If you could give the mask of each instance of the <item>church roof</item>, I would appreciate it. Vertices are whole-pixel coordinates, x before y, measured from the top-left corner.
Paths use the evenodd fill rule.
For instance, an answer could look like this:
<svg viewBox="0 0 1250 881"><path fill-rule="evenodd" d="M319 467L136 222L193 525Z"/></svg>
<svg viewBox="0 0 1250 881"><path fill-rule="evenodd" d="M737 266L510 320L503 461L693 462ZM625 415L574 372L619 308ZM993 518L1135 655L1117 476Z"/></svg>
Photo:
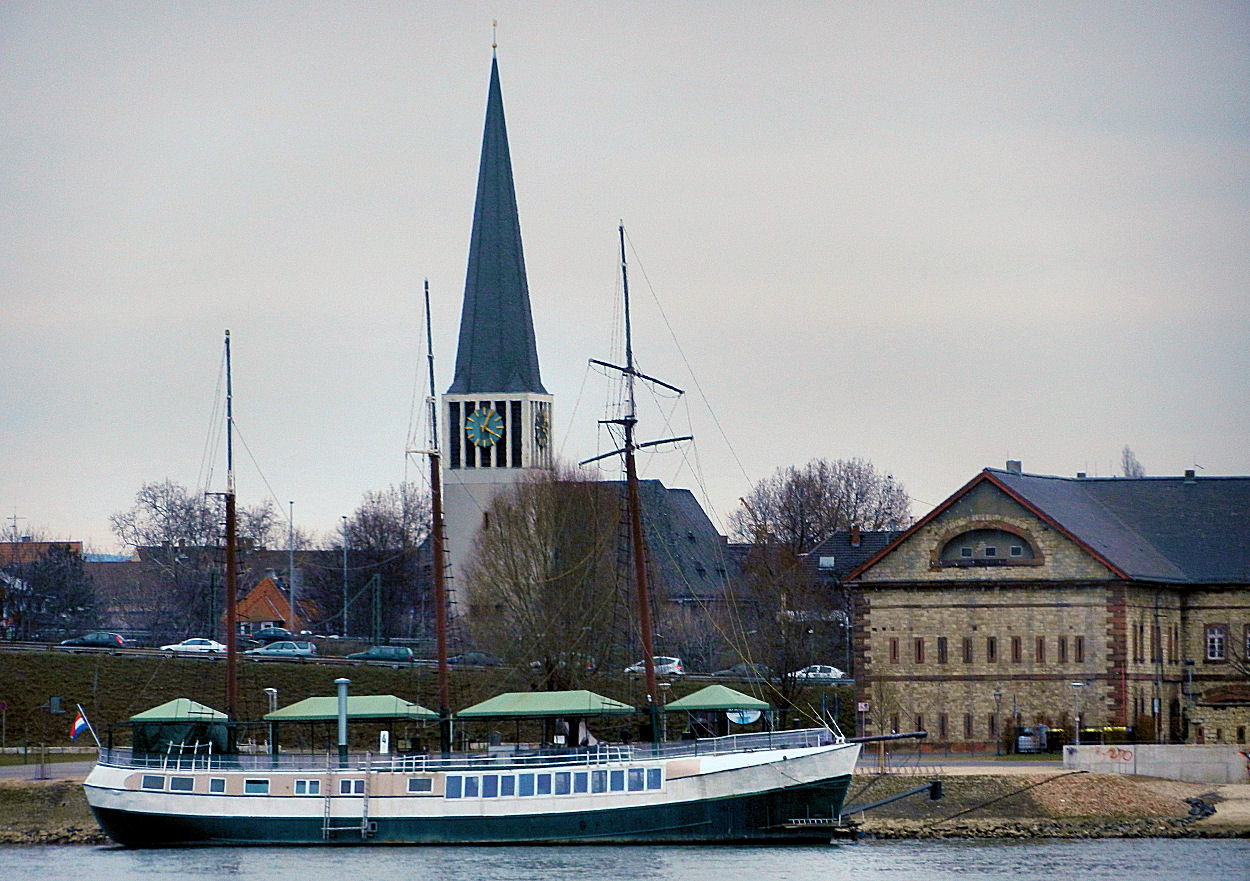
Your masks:
<svg viewBox="0 0 1250 881"><path fill-rule="evenodd" d="M497 62L493 58L454 379L448 394L499 393L524 393L547 394L541 380L528 288Z"/></svg>

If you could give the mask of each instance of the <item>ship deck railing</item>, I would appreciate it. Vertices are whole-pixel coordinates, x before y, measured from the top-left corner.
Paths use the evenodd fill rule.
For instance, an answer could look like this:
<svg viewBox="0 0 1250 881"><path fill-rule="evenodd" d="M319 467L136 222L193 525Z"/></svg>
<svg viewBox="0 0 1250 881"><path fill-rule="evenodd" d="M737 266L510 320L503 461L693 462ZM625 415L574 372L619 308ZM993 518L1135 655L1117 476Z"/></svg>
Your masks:
<svg viewBox="0 0 1250 881"><path fill-rule="evenodd" d="M410 773L559 766L604 766L775 749L807 748L831 745L841 740L824 727L684 740L664 743L600 744L591 747L538 749L493 747L489 752L454 753L450 755L396 753L392 754L350 753L344 761L336 752L303 753L283 752L228 753L212 752L206 743L170 743L164 751L135 754L130 747L117 747L100 751L99 763L106 766L167 771L362 771Z"/></svg>

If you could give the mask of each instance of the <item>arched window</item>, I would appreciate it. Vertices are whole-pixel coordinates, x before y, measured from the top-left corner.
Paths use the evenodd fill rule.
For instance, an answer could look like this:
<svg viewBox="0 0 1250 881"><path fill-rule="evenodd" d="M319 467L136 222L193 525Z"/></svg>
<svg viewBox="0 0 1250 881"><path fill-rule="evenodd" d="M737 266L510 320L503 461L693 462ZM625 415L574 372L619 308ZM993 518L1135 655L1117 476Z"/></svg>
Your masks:
<svg viewBox="0 0 1250 881"><path fill-rule="evenodd" d="M959 534L947 541L940 552L939 561L942 566L996 566L1031 563L1035 561L1036 555L1030 542L1018 534L1003 529L991 528L970 530Z"/></svg>

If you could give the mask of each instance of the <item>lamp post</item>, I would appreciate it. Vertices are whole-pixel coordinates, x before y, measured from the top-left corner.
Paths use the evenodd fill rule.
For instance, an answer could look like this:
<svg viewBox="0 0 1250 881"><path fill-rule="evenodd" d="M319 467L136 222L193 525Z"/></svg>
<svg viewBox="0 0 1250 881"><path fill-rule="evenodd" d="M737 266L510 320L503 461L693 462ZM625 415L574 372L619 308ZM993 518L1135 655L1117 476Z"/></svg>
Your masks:
<svg viewBox="0 0 1250 881"><path fill-rule="evenodd" d="M1074 746L1080 746L1080 714L1079 699L1080 689L1084 687L1084 682L1073 681L1070 684L1073 689L1074 697L1075 724L1074 737Z"/></svg>
<svg viewBox="0 0 1250 881"><path fill-rule="evenodd" d="M1001 690L996 689L993 693L995 704L994 729L995 741L995 755L1001 755L1001 749L1000 712L1002 694Z"/></svg>
<svg viewBox="0 0 1250 881"><path fill-rule="evenodd" d="M341 635L343 638L347 638L348 600L348 546L347 515L341 515L342 519L343 537L343 601Z"/></svg>

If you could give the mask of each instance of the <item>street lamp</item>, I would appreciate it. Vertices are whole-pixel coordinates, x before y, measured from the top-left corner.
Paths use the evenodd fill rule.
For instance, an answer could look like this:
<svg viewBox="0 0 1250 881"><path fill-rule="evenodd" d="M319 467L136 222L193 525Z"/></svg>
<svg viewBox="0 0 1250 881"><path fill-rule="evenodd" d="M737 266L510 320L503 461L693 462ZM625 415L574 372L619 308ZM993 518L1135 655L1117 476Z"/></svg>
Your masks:
<svg viewBox="0 0 1250 881"><path fill-rule="evenodd" d="M1001 755L1001 749L1000 712L1002 694L1001 690L996 689L993 693L995 704L994 729L995 741L995 755Z"/></svg>
<svg viewBox="0 0 1250 881"><path fill-rule="evenodd" d="M277 705L278 689L272 687L264 688L264 694L267 695L269 708L268 712L272 713L276 711Z"/></svg>
<svg viewBox="0 0 1250 881"><path fill-rule="evenodd" d="M1080 689L1086 684L1083 682L1075 681L1070 683L1071 686L1074 690L1074 705L1075 717L1074 746L1080 746L1080 714L1079 699Z"/></svg>

